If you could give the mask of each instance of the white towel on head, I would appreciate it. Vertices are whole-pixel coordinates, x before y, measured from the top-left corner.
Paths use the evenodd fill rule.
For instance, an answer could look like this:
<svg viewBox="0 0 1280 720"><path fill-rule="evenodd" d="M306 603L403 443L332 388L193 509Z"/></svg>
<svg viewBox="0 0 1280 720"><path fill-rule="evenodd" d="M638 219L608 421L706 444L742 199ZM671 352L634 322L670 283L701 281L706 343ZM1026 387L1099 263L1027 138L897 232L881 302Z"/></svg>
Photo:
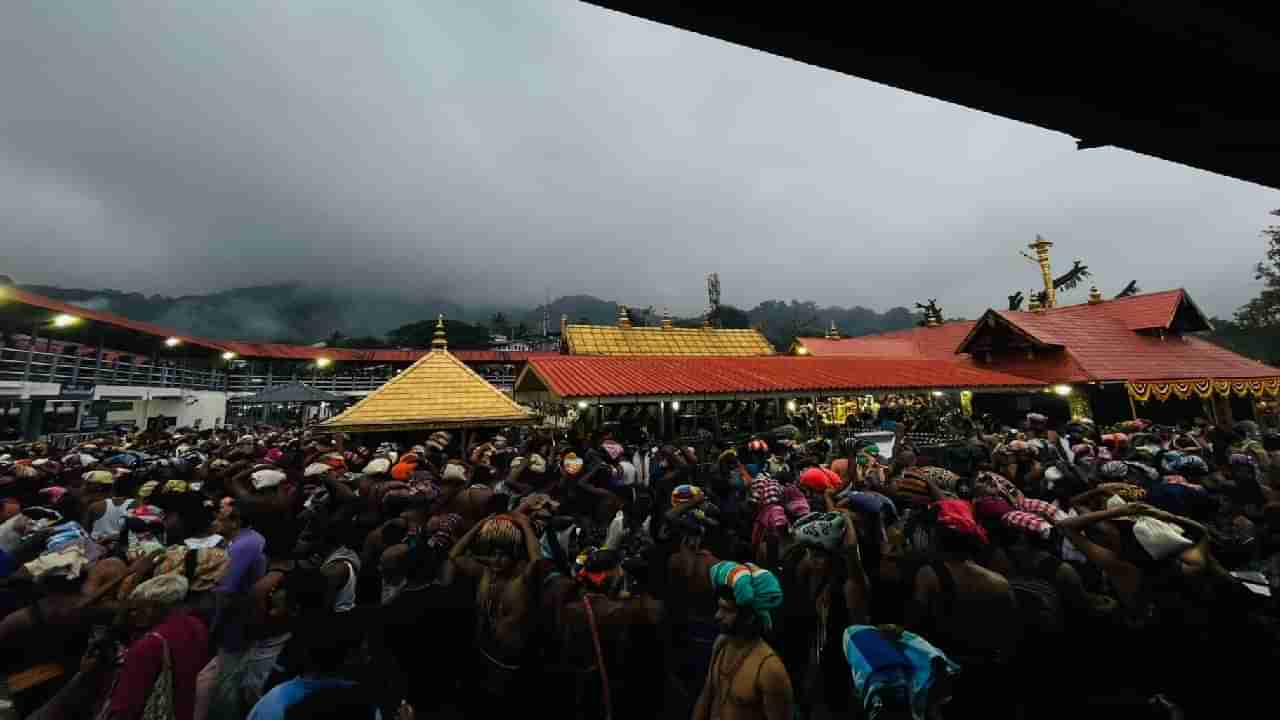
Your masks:
<svg viewBox="0 0 1280 720"><path fill-rule="evenodd" d="M391 467L390 461L385 458L379 457L371 460L363 469L363 473L367 475L380 474L387 473Z"/></svg>
<svg viewBox="0 0 1280 720"><path fill-rule="evenodd" d="M442 476L442 480L448 482L464 482L466 479L465 469L462 465L451 463L445 467Z"/></svg>
<svg viewBox="0 0 1280 720"><path fill-rule="evenodd" d="M267 489L277 486L286 479L286 474L282 471L271 469L262 469L251 474L250 478L255 490Z"/></svg>
<svg viewBox="0 0 1280 720"><path fill-rule="evenodd" d="M1192 541L1183 535L1183 529L1179 526L1156 518L1143 516L1137 519L1133 527L1134 536L1142 547L1157 561L1168 557L1194 545Z"/></svg>
<svg viewBox="0 0 1280 720"><path fill-rule="evenodd" d="M330 472L333 468L329 465L324 463L311 463L304 469L304 477L312 477L324 474Z"/></svg>

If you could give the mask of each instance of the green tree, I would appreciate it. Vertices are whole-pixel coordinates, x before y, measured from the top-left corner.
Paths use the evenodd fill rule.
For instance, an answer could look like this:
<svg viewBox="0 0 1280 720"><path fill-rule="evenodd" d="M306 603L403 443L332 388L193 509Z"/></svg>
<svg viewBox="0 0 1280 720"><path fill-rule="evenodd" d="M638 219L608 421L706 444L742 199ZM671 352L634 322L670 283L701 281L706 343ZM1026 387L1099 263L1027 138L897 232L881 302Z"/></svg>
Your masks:
<svg viewBox="0 0 1280 720"><path fill-rule="evenodd" d="M491 317L490 327L493 333L509 337L511 329L510 322L506 315L499 311Z"/></svg>
<svg viewBox="0 0 1280 720"><path fill-rule="evenodd" d="M489 345L489 329L479 325L474 325L459 321L445 319L445 328L449 349L487 349ZM427 348L431 346L436 326L436 320L432 319L408 324L388 332L388 339L393 345L402 347Z"/></svg>
<svg viewBox="0 0 1280 720"><path fill-rule="evenodd" d="M1280 326L1280 225L1270 225L1263 229L1262 234L1267 240L1267 247L1264 260L1255 265L1255 280L1264 280L1264 287L1260 294L1238 310L1235 314L1236 323L1245 328L1268 328ZM1280 210L1272 210L1271 215L1280 217Z"/></svg>
<svg viewBox="0 0 1280 720"><path fill-rule="evenodd" d="M750 318L746 312L732 305L721 305L718 309L718 315L717 319L721 327L728 329L747 329L751 327L751 323Z"/></svg>

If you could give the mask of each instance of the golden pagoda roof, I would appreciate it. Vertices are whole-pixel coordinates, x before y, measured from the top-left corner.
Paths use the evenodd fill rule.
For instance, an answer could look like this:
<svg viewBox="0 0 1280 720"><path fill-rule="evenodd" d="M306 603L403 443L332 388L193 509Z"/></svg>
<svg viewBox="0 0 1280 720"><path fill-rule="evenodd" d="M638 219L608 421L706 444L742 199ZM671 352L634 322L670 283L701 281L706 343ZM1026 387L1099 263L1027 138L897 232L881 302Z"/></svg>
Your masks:
<svg viewBox="0 0 1280 720"><path fill-rule="evenodd" d="M584 325L566 325L563 329L563 337L570 355L620 356L717 356L746 357L774 355L774 348L759 331L748 329L679 328L671 327L627 327Z"/></svg>
<svg viewBox="0 0 1280 720"><path fill-rule="evenodd" d="M531 422L532 417L506 395L486 381L445 349L435 349L348 409L322 424L327 429L356 432L369 432L436 429L521 424Z"/></svg>

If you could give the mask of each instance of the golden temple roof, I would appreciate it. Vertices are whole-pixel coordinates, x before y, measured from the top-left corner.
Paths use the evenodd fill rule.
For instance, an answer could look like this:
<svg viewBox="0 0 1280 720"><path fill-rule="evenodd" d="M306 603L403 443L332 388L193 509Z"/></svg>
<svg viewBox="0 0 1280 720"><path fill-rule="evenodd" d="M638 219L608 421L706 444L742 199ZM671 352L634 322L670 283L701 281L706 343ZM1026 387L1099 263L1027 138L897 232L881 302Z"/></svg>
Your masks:
<svg viewBox="0 0 1280 720"><path fill-rule="evenodd" d="M626 327L585 325L565 325L563 335L570 355L621 356L716 356L747 357L773 355L775 350L759 331L747 329L729 329L654 327Z"/></svg>
<svg viewBox="0 0 1280 720"><path fill-rule="evenodd" d="M531 422L533 418L506 395L486 381L445 349L435 349L348 409L321 425L326 429L355 432L371 432L513 425Z"/></svg>

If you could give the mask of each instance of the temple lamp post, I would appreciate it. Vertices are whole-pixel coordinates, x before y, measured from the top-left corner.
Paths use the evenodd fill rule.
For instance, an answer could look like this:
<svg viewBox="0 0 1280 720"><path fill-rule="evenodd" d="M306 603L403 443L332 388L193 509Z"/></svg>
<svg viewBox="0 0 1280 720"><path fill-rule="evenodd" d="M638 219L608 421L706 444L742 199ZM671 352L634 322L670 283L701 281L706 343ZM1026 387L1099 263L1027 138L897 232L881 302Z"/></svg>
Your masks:
<svg viewBox="0 0 1280 720"><path fill-rule="evenodd" d="M320 372L330 367L333 361L327 357L319 357L315 359L313 366L313 375L312 377L313 385L315 385Z"/></svg>

